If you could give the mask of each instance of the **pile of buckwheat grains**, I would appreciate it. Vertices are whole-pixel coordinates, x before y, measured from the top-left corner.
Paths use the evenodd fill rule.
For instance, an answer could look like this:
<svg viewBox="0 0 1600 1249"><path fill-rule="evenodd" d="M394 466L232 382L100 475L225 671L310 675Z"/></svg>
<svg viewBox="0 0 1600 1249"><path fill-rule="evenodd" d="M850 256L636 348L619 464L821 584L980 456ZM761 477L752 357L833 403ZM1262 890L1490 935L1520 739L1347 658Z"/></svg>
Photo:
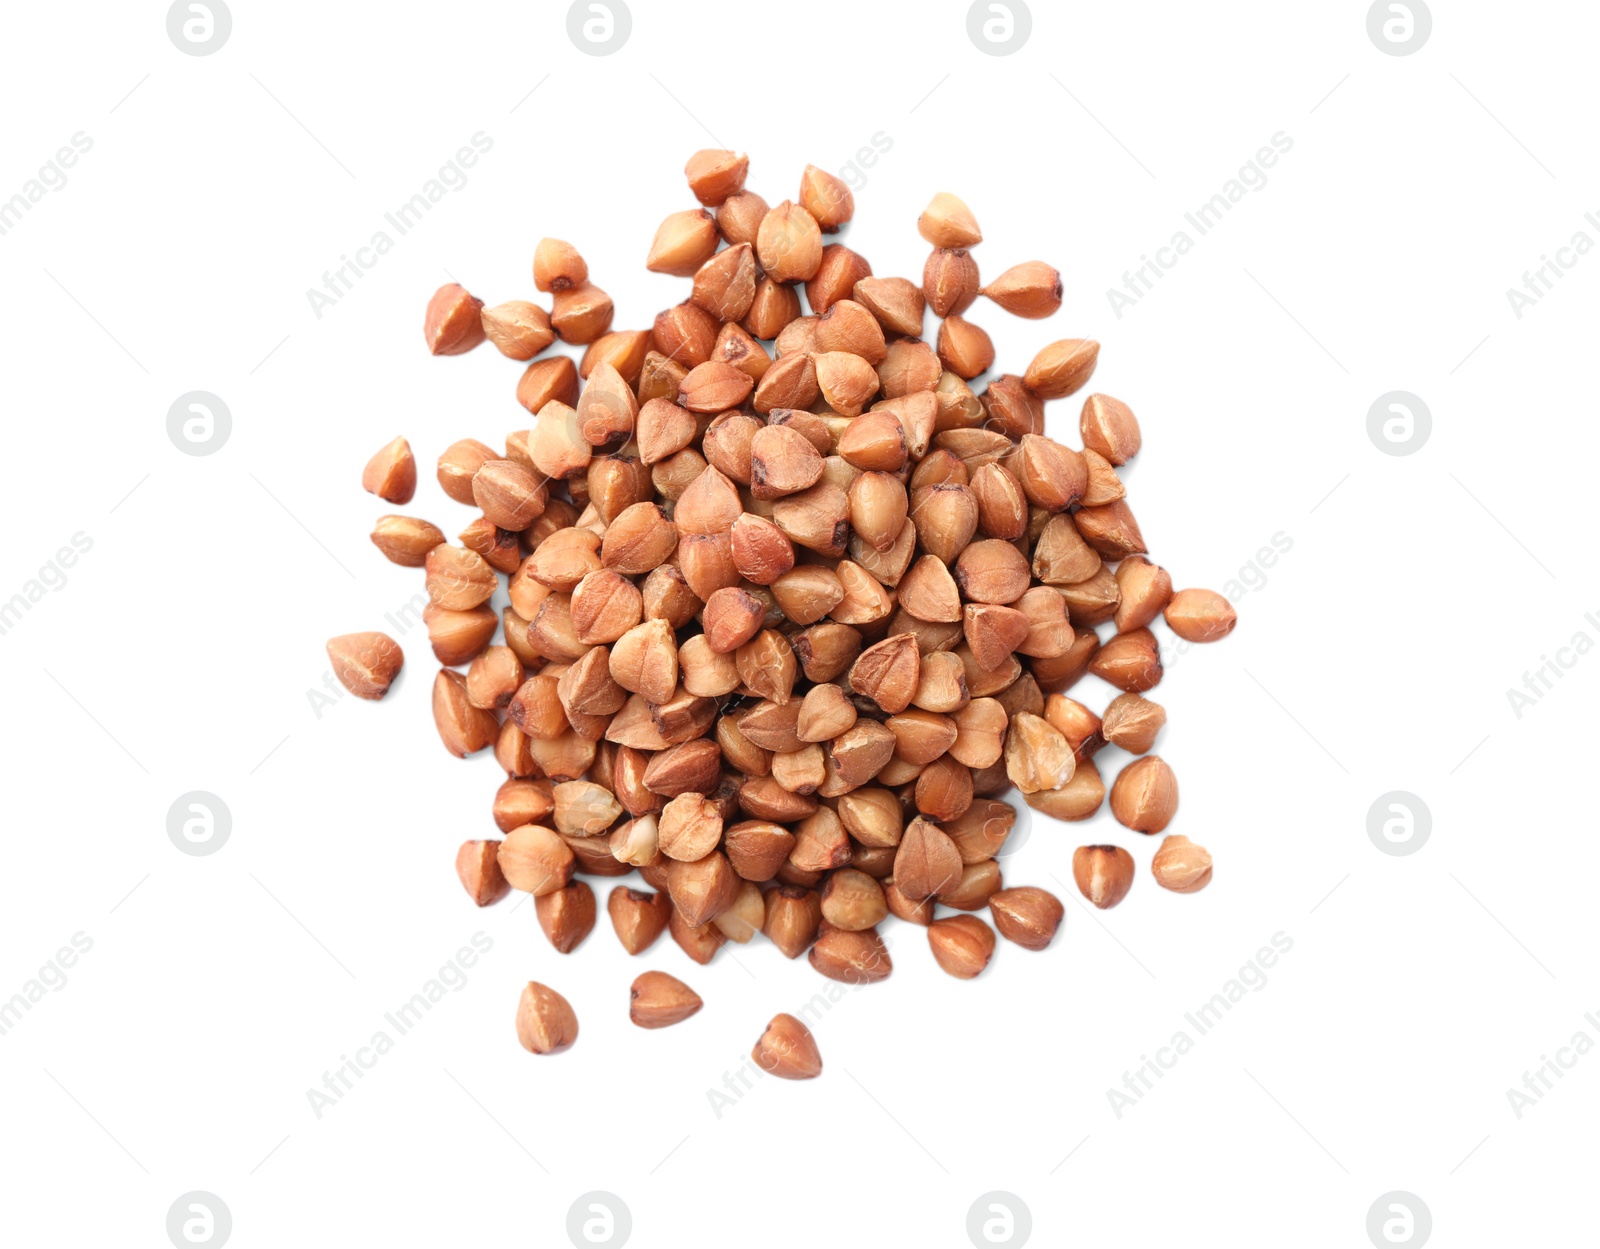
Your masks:
<svg viewBox="0 0 1600 1249"><path fill-rule="evenodd" d="M1107 797L1094 757L1107 742L1136 755L1110 785L1111 814L1137 833L1162 834L1178 808L1175 774L1151 749L1167 717L1147 694L1163 677L1153 619L1193 643L1222 639L1236 623L1230 603L1211 590L1174 590L1168 572L1152 562L1116 470L1141 449L1140 427L1127 403L1092 393L1080 408L1081 451L1046 436L1046 404L1078 393L1096 368L1097 342L1070 338L1045 345L1022 374L994 374L991 338L964 315L980 296L1019 318L1046 318L1061 306L1060 274L1045 262L1021 263L983 286L972 250L983 237L966 204L940 192L916 223L932 248L920 282L874 275L867 259L827 237L851 220L854 197L841 180L808 165L795 198L773 206L745 187L746 156L703 150L685 168L698 207L670 215L656 232L645 267L693 280L687 301L659 313L650 330L612 330L613 304L570 243L544 238L533 255L533 282L551 307L517 299L488 308L457 284L441 287L427 306L424 336L433 355L461 355L485 342L526 366L515 392L535 423L506 436L504 451L464 438L439 455L436 476L448 496L481 512L451 546L435 524L399 514L380 517L371 539L392 563L425 569L436 729L453 756L491 748L508 777L492 801L501 839L464 842L455 869L477 906L525 890L554 949L569 954L597 922L591 878L640 873L649 890L615 885L605 905L619 942L636 955L667 932L695 964L760 935L828 977L856 985L882 980L893 967L877 927L891 917L926 928L933 959L957 979L979 975L1001 936L1030 951L1049 946L1064 915L1061 900L1037 886L1005 886L996 859L1016 814L999 796L1014 784L1030 807L1064 821L1089 819ZM337 676L358 697L381 699L402 665L401 647L381 633L359 633L327 643ZM567 999L536 981L524 989L515 1022L520 1043L538 1055L569 1048L579 1027ZM762 1069L792 1079L819 1075L822 1060L803 1022L777 1015L753 1050ZM1100 844L1075 850L1074 881L1095 907L1116 906L1135 879L1128 850ZM631 985L633 1023L664 1027L693 1015L702 1000L676 977L650 970ZM394 505L411 501L418 476L409 443L397 437L367 464L362 486ZM1152 859L1156 884L1186 894L1210 882L1210 853L1172 834ZM1099 714L1065 694L1087 672L1124 691ZM556 340L586 346L581 361L543 353ZM498 617L488 602L507 577L510 605ZM941 320L932 346L922 338L928 307Z"/></svg>

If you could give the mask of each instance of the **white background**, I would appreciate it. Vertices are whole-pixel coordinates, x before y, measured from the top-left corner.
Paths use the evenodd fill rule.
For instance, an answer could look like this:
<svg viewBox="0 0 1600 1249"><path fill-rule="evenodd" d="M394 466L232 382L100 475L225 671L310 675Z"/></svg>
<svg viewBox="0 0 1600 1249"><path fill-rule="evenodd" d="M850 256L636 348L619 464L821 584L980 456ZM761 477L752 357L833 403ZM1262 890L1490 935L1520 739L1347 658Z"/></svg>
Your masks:
<svg viewBox="0 0 1600 1249"><path fill-rule="evenodd" d="M1597 210L1591 5L1434 3L1432 38L1415 56L1379 53L1362 3L1043 5L1021 52L991 58L966 37L966 5L637 3L629 45L605 59L576 51L560 3L393 7L236 1L229 43L206 58L175 50L159 3L12 6L1 61L0 196L10 197L79 130L94 147L0 242L6 480L0 600L20 591L76 532L94 545L0 642L9 807L0 899L0 999L18 991L79 931L94 947L0 1042L7 1238L21 1244L162 1246L173 1199L203 1189L232 1210L234 1245L562 1244L573 1199L603 1189L631 1209L634 1244L962 1244L973 1199L1000 1189L1030 1209L1035 1245L1362 1245L1373 1200L1402 1189L1427 1203L1437 1245L1569 1244L1585 1236L1600 1058L1587 1056L1519 1120L1505 1094L1600 1011L1593 932L1592 696L1600 659L1586 657L1519 719L1505 694L1600 612L1592 552L1594 257L1518 320L1505 296ZM1042 324L975 307L1012 372L1051 338L1091 335L1103 344L1093 387L1129 401L1145 430L1129 493L1153 554L1184 585L1224 586L1281 532L1293 547L1240 602L1236 634L1178 659L1155 694L1171 715L1159 747L1183 787L1174 827L1215 852L1216 883L1192 898L1154 888L1146 840L1109 821L1066 827L1036 816L1005 877L1060 892L1069 918L1048 953L1003 944L983 978L961 984L935 968L919 930L892 925L894 977L844 997L815 1027L827 1070L814 1083L759 1082L719 1118L708 1102L767 1022L830 984L760 941L696 968L668 939L629 960L604 919L573 956L556 956L517 900L477 913L450 868L459 841L492 834L493 759L449 759L427 710L432 661L420 628L403 634L408 670L386 702L312 709L327 636L376 627L422 588L366 540L384 505L358 489L365 458L403 432L424 466L415 512L456 533L470 518L431 478L446 443L524 428L514 365L490 351L431 360L420 344L423 303L449 273L490 302L531 296L530 255L543 234L573 240L630 329L688 290L641 267L658 220L692 204L680 170L698 147L748 150L751 186L773 203L794 194L805 162L840 171L880 131L893 145L859 185L847 241L883 274L920 274L916 213L938 189L962 194L983 224L982 272L1041 257L1063 270L1066 304ZM494 145L457 189L320 320L305 295L480 130ZM481 930L495 945L446 999L320 1121L305 1095ZM1116 316L1105 294L1281 130L1293 150L1135 306ZM1293 951L1137 1105L1117 1117L1106 1095L1280 931ZM517 1047L511 1024L520 985L534 977L569 996L583 1029L569 1054L538 1060ZM1069 885L1072 848L1102 839L1130 845L1141 874L1121 908L1091 915ZM693 1021L651 1034L627 1022L627 983L647 966L682 975L707 1001ZM232 811L232 838L212 857L186 857L166 837L167 808L187 790L215 792ZM1432 810L1432 839L1411 857L1383 855L1367 837L1367 808L1388 790L1413 792ZM180 455L165 432L168 406L192 389L222 396L234 428L216 455ZM1373 400L1396 389L1426 400L1433 435L1414 456L1382 455L1365 429ZM1076 442L1076 401L1051 404L1049 432ZM1113 691L1087 679L1073 693L1099 708Z"/></svg>

